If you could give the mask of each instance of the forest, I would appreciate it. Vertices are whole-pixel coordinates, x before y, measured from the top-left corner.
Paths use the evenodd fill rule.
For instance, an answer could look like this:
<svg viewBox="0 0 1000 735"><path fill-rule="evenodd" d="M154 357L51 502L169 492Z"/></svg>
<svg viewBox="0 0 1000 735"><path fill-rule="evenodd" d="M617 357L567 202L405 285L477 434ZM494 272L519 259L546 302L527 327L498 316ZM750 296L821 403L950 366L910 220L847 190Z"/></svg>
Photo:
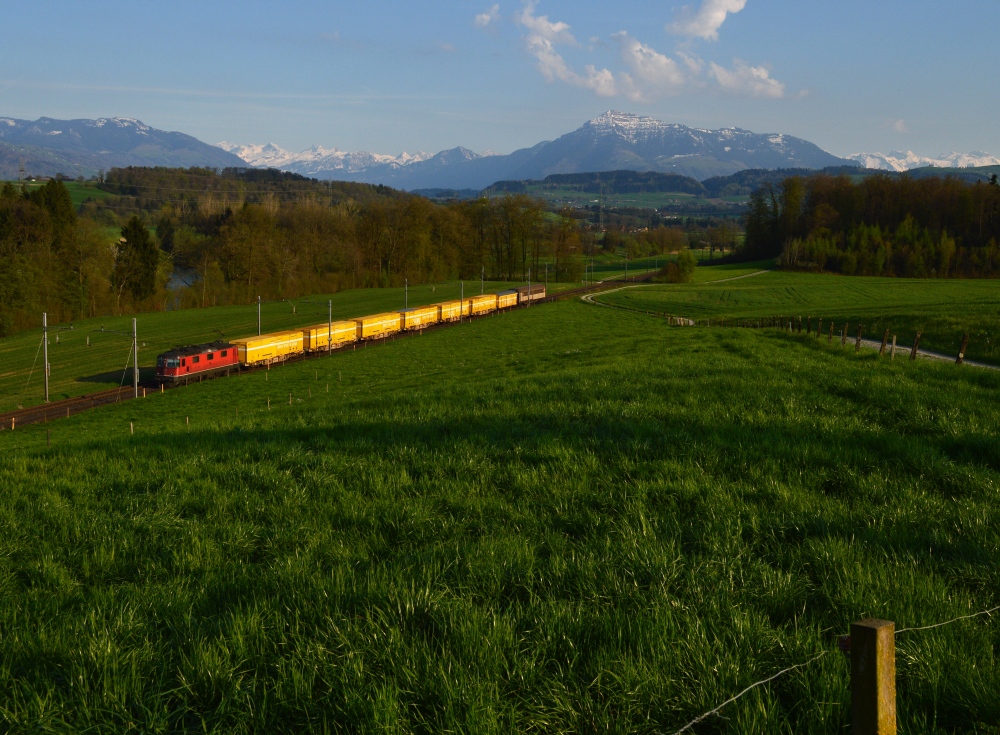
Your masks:
<svg viewBox="0 0 1000 735"><path fill-rule="evenodd" d="M792 176L775 185L766 183L753 192L745 222L746 237L743 255L749 259L779 257L779 265L787 269L836 272L848 275L990 278L1000 276L1000 191L995 174L990 181L970 183L954 177L869 176L856 183L846 176L815 175L810 177Z"/></svg>
<svg viewBox="0 0 1000 735"><path fill-rule="evenodd" d="M343 182L321 182L275 171L144 168L111 169L95 186L105 196L92 198L75 209L65 185L56 179L30 190L7 183L0 189L0 336L38 326L41 312L48 312L50 324L103 315L252 302L258 297L278 299L357 288L472 279L517 280L546 263L550 280L582 279L584 257L603 245L635 256L670 252L712 233L706 228L663 227L631 233L622 228L611 229L606 241L573 211L548 212L543 202L521 194L440 203L385 187Z"/></svg>

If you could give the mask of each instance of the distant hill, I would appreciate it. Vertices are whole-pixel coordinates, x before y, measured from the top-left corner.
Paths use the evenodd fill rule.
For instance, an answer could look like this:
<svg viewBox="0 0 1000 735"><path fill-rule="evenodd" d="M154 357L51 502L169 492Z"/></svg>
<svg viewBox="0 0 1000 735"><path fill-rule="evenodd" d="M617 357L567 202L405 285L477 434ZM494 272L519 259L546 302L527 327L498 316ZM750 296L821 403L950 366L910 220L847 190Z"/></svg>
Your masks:
<svg viewBox="0 0 1000 735"><path fill-rule="evenodd" d="M225 168L247 166L239 157L183 133L162 131L130 118L59 120L44 117L34 121L0 117L0 179L17 179L22 161L26 174L37 176L52 176L58 173L71 177L83 176L88 177L113 167L144 166Z"/></svg>
<svg viewBox="0 0 1000 735"><path fill-rule="evenodd" d="M336 179L385 184L399 189L483 189L498 181L543 180L549 175L627 170L669 173L700 179L729 174L748 168L798 168L819 169L831 166L858 166L853 162L831 155L809 141L783 134L759 134L736 128L716 130L696 129L623 112L609 111L554 141L548 141L505 155L481 155L460 146L429 157L424 154L394 157L363 153L347 154L337 151L298 154L303 160L286 164L289 170L325 179ZM242 146L226 143L227 150L246 152L250 165L272 165L285 153L268 146ZM320 160L328 161L329 168L321 167Z"/></svg>
<svg viewBox="0 0 1000 735"><path fill-rule="evenodd" d="M706 188L696 179L679 175L647 171L643 172L622 170L618 171L578 173L574 174L553 174L540 181L529 180L523 181L499 181L482 191L487 196L503 192L516 193L524 192L530 189L557 189L580 192L597 195L609 195L655 193L684 193L696 196L707 196Z"/></svg>

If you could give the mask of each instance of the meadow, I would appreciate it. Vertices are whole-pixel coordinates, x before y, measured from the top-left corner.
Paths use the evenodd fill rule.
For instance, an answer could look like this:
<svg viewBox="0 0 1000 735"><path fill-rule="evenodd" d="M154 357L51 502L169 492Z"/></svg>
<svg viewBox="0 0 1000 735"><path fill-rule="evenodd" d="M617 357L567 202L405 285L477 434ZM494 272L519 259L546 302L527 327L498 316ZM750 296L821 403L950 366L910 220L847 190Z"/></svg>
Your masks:
<svg viewBox="0 0 1000 735"><path fill-rule="evenodd" d="M0 721L15 732L112 732L671 733L747 686L788 666L822 657L750 693L691 730L700 733L828 733L849 727L849 662L836 649L836 636L867 615L908 627L935 623L995 606L1000 585L1000 421L996 409L1000 375L929 362L892 362L788 333L669 328L662 319L572 301L517 311L417 337L191 387L0 435ZM901 733L987 733L1000 721L1000 621L982 617L896 637Z"/></svg>
<svg viewBox="0 0 1000 735"><path fill-rule="evenodd" d="M131 384L131 343L132 319L130 315L82 320L70 325L51 326L49 335L50 395L52 401ZM137 315L140 373L143 380L153 379L156 355L174 347L243 337L257 333L257 305L245 305L144 313ZM263 303L261 309L262 329L264 333L324 323L328 320L328 300L332 300L333 320L404 308L404 288L350 290L330 295L318 295L285 301ZM37 329L0 339L0 412L42 403L44 399L44 377L42 372L41 329ZM412 307L481 293L479 281L468 281L463 286L458 282L410 286L405 302ZM486 282L486 291L497 291L524 283ZM552 292L577 284L550 284Z"/></svg>
<svg viewBox="0 0 1000 735"><path fill-rule="evenodd" d="M98 188L94 183L88 182L81 182L68 180L63 182L70 195L71 201L75 207L79 207L89 199L100 200L113 196L112 194L103 190ZM24 186L30 191L34 189L39 188L48 182L38 181L24 182ZM20 186L20 182L10 182L16 186Z"/></svg>
<svg viewBox="0 0 1000 735"><path fill-rule="evenodd" d="M865 338L881 340L885 329L897 335L900 344L911 345L917 331L922 330L921 347L951 355L956 355L964 332L970 334L966 357L1000 365L1000 284L994 280L954 279L899 279L798 273L777 271L729 282L711 283L719 266L696 269L696 284L643 286L616 291L598 299L603 302L636 309L663 312L695 319L743 319L778 316L811 318L815 330L817 317L824 319L824 340L831 318L835 323L836 335L845 322L850 323L849 336L854 338L861 323Z"/></svg>

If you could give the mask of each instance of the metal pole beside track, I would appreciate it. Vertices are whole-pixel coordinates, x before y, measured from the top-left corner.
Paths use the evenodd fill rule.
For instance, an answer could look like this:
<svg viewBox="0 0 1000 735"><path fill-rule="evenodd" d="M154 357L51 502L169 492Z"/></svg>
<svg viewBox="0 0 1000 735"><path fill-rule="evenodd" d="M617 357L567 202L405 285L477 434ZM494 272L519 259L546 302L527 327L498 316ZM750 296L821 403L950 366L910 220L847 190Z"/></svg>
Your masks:
<svg viewBox="0 0 1000 735"><path fill-rule="evenodd" d="M257 320L258 336L261 336L261 298L259 295L257 298Z"/></svg>
<svg viewBox="0 0 1000 735"><path fill-rule="evenodd" d="M531 299L531 292L530 288L531 284L531 270L532 269L528 268L527 273L527 306L530 307Z"/></svg>
<svg viewBox="0 0 1000 735"><path fill-rule="evenodd" d="M50 396L49 387L49 369L47 327L47 313L43 313L43 349L44 395L45 403L49 403Z"/></svg>
<svg viewBox="0 0 1000 735"><path fill-rule="evenodd" d="M332 300L328 300L328 355L332 354Z"/></svg>
<svg viewBox="0 0 1000 735"><path fill-rule="evenodd" d="M133 317L133 380L134 398L138 398L139 369L138 364L137 320Z"/></svg>
<svg viewBox="0 0 1000 735"><path fill-rule="evenodd" d="M408 308L408 279L404 278L404 310Z"/></svg>

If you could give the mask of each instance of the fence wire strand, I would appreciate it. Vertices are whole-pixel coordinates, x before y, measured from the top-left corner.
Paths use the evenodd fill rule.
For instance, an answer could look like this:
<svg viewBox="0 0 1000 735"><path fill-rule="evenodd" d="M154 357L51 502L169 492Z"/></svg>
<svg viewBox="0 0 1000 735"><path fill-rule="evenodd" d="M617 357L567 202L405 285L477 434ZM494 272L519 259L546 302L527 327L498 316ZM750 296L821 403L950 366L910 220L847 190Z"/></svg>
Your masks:
<svg viewBox="0 0 1000 735"><path fill-rule="evenodd" d="M716 707L693 720L674 733L673 735L680 735L707 718L717 713L729 704L737 700L753 689L771 681L790 671L807 666L825 655L829 651L823 651L807 661L802 663L791 666L777 672L769 677L750 685L740 692Z"/></svg>
<svg viewBox="0 0 1000 735"><path fill-rule="evenodd" d="M943 622L925 626L913 627L897 629L894 633L898 634L906 632L919 631L941 627L961 620L973 618L985 615L989 615L996 611L1000 610L1000 606L998 606L976 613L962 616Z"/></svg>

